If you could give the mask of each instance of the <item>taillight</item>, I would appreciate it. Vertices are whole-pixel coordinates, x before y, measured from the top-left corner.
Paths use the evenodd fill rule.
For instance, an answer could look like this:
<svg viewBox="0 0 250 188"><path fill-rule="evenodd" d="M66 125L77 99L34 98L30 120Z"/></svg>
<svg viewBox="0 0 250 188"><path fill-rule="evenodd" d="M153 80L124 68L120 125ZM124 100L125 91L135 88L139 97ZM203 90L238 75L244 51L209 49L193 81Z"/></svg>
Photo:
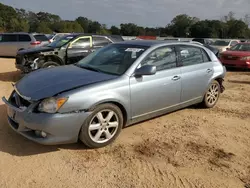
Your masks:
<svg viewBox="0 0 250 188"><path fill-rule="evenodd" d="M41 41L36 41L29 44L33 45L37 45L41 44Z"/></svg>

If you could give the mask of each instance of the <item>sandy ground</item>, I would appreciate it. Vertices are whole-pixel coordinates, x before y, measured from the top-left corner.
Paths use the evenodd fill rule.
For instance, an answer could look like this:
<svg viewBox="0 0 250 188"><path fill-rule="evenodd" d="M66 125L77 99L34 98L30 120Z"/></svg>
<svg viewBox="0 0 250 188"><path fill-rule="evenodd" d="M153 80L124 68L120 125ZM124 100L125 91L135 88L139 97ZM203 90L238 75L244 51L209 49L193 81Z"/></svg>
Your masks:
<svg viewBox="0 0 250 188"><path fill-rule="evenodd" d="M15 133L8 127L6 119L6 108L0 101L0 184L0 188L55 187L122 187L126 188L141 187L187 188L191 187L224 188L250 187L250 72L228 72L225 83L226 89L216 107L212 109L200 109L193 107L182 110L124 129L116 142L107 147L96 150L86 150L81 143L61 146L44 146L36 144ZM14 69L14 59L0 59L0 96L8 96L12 90L11 82L17 81L21 75Z"/></svg>

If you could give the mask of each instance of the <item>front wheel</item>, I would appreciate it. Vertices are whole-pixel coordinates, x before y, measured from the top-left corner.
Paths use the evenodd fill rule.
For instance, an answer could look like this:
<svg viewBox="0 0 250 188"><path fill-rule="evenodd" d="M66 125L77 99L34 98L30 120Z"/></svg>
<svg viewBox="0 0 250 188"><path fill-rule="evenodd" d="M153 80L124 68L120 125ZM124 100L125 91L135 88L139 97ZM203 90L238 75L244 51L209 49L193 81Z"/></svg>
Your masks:
<svg viewBox="0 0 250 188"><path fill-rule="evenodd" d="M116 105L110 104L103 104L96 107L91 114L86 120L84 124L81 129L79 136L80 140L87 146L90 148L98 148L103 147L110 144L111 143L116 139L120 132L122 128L123 124L123 115L120 109Z"/></svg>
<svg viewBox="0 0 250 188"><path fill-rule="evenodd" d="M202 103L203 107L207 108L211 108L215 106L218 101L221 91L221 89L220 85L218 81L214 80L209 86L208 90L206 92Z"/></svg>
<svg viewBox="0 0 250 188"><path fill-rule="evenodd" d="M52 61L47 61L49 62L45 62L42 67L43 68L50 68L58 66L61 66L57 63Z"/></svg>

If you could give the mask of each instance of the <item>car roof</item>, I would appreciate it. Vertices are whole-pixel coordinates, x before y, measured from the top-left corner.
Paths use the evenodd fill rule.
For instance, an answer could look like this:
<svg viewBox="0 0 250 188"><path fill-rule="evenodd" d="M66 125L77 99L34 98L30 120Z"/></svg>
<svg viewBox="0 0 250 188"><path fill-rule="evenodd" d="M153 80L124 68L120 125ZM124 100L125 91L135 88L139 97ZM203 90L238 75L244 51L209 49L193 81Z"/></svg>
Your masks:
<svg viewBox="0 0 250 188"><path fill-rule="evenodd" d="M196 46L200 47L201 45L196 44L188 41L189 42L177 41L160 40L128 40L123 42L119 42L116 44L122 44L135 45L151 47L152 46L160 46L165 44L182 45L189 45Z"/></svg>

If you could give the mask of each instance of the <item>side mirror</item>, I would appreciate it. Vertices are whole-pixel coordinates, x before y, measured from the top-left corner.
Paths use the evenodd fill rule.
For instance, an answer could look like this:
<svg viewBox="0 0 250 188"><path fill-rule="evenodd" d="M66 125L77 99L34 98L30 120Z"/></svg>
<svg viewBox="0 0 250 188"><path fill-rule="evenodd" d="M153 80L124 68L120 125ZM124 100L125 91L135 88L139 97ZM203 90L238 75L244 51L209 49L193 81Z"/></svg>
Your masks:
<svg viewBox="0 0 250 188"><path fill-rule="evenodd" d="M230 50L230 48L226 48L226 50Z"/></svg>
<svg viewBox="0 0 250 188"><path fill-rule="evenodd" d="M145 65L135 70L134 75L135 76L137 77L145 75L154 75L156 72L156 66L150 65Z"/></svg>

